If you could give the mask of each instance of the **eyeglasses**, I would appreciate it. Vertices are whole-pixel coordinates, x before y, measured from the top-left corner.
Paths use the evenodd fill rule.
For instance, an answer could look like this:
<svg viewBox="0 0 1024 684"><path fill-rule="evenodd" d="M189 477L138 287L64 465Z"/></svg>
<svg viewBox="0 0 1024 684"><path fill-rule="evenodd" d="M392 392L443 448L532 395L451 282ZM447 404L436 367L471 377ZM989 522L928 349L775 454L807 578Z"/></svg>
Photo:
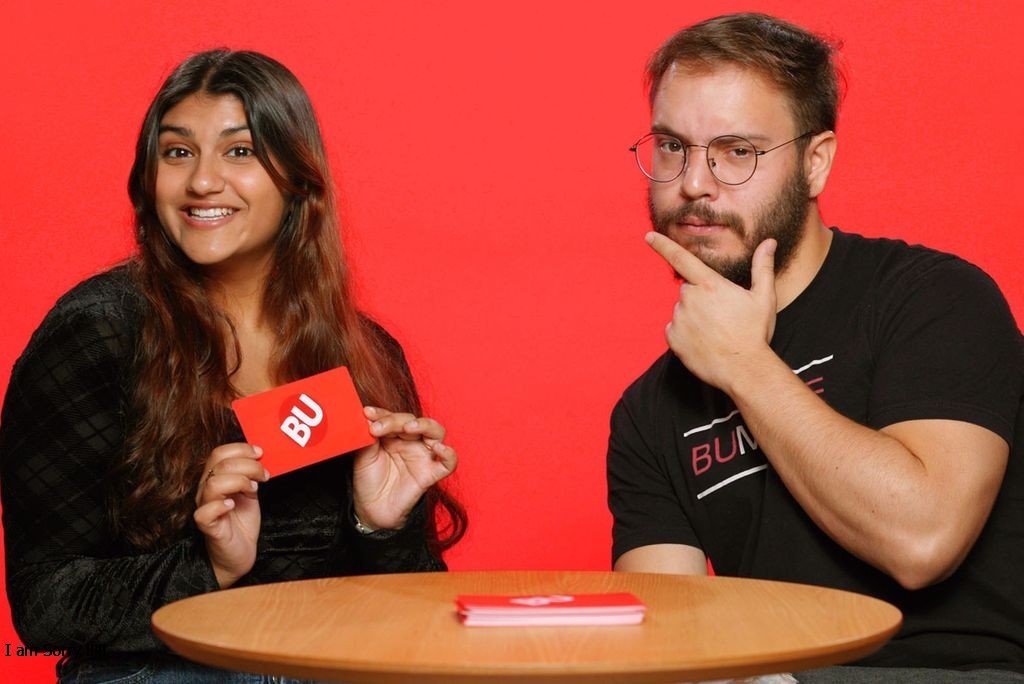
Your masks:
<svg viewBox="0 0 1024 684"><path fill-rule="evenodd" d="M758 150L748 139L733 135L722 135L711 140L707 145L685 144L675 137L659 133L651 133L641 138L629 150L634 153L640 170L652 181L664 183L673 181L686 171L690 148L705 148L708 167L715 178L725 185L739 185L748 181L756 171L758 158L779 148L811 135L811 131L801 135L766 150Z"/></svg>

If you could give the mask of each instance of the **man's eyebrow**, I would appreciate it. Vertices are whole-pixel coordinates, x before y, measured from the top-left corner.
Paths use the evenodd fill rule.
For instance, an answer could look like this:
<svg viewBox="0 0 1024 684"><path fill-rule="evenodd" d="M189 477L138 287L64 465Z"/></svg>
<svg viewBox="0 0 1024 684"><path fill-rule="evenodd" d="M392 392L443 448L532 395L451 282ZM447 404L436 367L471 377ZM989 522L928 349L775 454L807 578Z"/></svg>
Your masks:
<svg viewBox="0 0 1024 684"><path fill-rule="evenodd" d="M173 133L185 137L194 137L194 133L190 128L182 126L166 125L161 125L158 130L158 134ZM241 132L250 130L247 124L242 125L225 128L219 135L220 138L226 138Z"/></svg>
<svg viewBox="0 0 1024 684"><path fill-rule="evenodd" d="M766 145L772 141L771 137L755 133L723 133L716 137L728 136L729 135L740 137L755 143ZM662 124L652 124L651 128L651 132L670 136L678 139L681 141L686 141L685 136Z"/></svg>
<svg viewBox="0 0 1024 684"><path fill-rule="evenodd" d="M652 124L651 128L651 132L654 133L666 135L682 140L684 136L673 130L669 127L661 124Z"/></svg>

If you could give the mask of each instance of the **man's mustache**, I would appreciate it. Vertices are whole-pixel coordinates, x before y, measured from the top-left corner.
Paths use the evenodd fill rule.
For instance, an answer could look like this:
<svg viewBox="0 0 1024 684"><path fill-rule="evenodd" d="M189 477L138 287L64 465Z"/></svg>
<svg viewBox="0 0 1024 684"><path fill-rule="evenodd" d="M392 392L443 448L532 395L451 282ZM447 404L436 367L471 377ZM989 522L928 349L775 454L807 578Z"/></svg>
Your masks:
<svg viewBox="0 0 1024 684"><path fill-rule="evenodd" d="M682 222L688 218L695 218L706 224L722 225L736 233L742 239L745 233L742 219L736 214L729 212L717 212L702 202L688 202L667 212L656 213L655 218L655 228L659 233L666 234L671 226Z"/></svg>

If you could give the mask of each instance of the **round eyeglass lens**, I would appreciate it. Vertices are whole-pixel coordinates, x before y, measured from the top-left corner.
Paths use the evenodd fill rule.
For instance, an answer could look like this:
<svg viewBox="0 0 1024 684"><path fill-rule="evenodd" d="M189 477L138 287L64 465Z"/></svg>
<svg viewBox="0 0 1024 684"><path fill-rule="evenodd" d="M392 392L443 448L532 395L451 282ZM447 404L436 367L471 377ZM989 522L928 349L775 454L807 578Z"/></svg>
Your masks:
<svg viewBox="0 0 1024 684"><path fill-rule="evenodd" d="M686 147L676 138L669 136L657 134L649 134L636 143L635 150L637 162L642 172L649 178L658 182L667 182L675 179L681 174L685 164L686 156Z"/></svg>
<svg viewBox="0 0 1024 684"><path fill-rule="evenodd" d="M707 147L707 160L712 172L718 180L725 184L734 185L742 184L751 178L755 170L757 161L757 150L747 139L735 136L722 136L712 140Z"/></svg>

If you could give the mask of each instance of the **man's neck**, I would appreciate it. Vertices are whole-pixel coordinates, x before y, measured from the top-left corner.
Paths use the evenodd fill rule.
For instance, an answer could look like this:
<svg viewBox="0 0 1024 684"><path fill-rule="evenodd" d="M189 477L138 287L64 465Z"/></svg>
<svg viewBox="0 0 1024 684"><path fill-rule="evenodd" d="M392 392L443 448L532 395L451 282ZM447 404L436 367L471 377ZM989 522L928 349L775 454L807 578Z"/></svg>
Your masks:
<svg viewBox="0 0 1024 684"><path fill-rule="evenodd" d="M793 302L811 283L823 264L831 244L833 233L824 224L815 204L811 206L802 237L786 269L777 275L775 283L777 300L777 311L780 311Z"/></svg>

